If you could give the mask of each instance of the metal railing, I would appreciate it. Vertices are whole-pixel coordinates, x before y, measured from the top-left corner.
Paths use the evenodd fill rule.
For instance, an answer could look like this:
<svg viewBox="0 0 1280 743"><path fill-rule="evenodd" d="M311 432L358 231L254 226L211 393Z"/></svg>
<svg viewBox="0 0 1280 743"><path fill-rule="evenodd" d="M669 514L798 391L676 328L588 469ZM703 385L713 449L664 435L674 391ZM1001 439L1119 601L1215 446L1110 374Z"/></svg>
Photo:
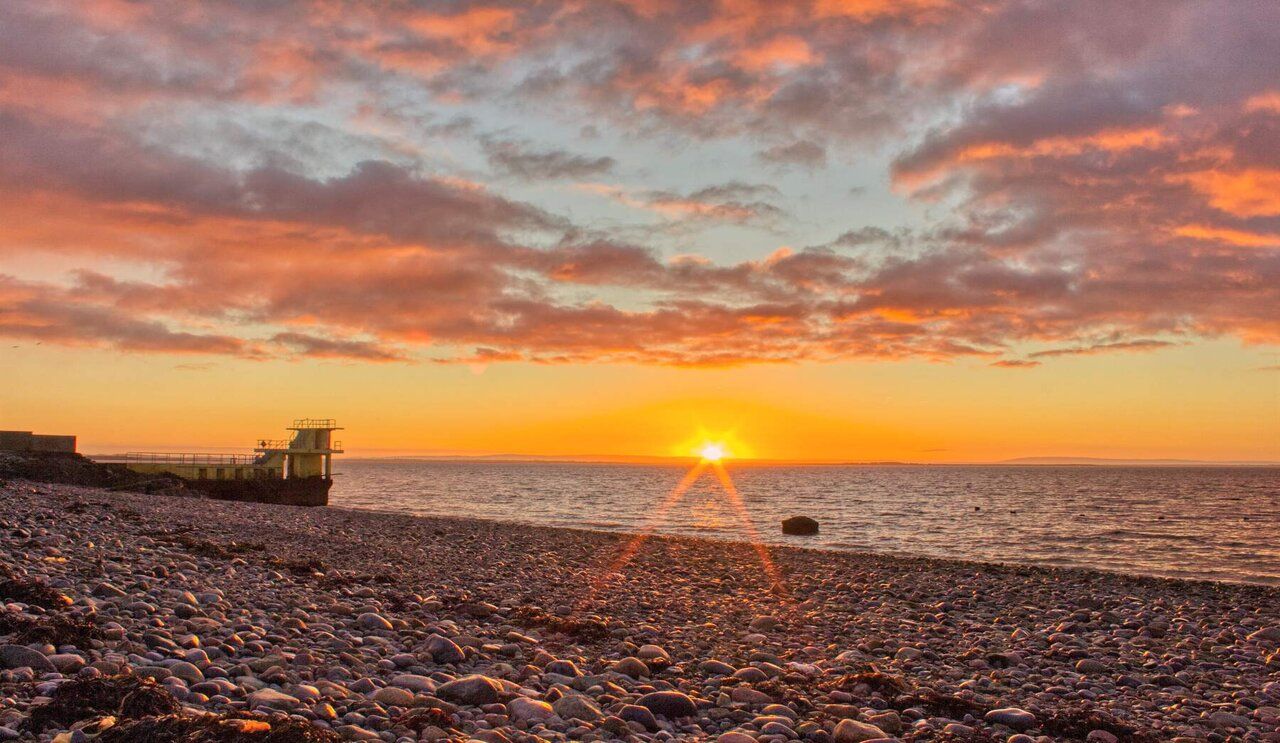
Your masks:
<svg viewBox="0 0 1280 743"><path fill-rule="evenodd" d="M293 423L292 429L335 429L337 428L335 419L329 418L322 419L314 418L304 418L300 419L295 419Z"/></svg>
<svg viewBox="0 0 1280 743"><path fill-rule="evenodd" d="M305 447L295 448L292 441L287 439L280 439L276 440L258 440L255 451L271 452L308 451L312 450ZM332 450L342 450L342 441L330 441L328 448Z"/></svg>
<svg viewBox="0 0 1280 743"><path fill-rule="evenodd" d="M254 465L255 457L251 455L234 455L195 453L138 452L132 452L124 454L120 459L125 463L141 463L175 465Z"/></svg>
<svg viewBox="0 0 1280 743"><path fill-rule="evenodd" d="M264 439L257 442L256 450L286 450L290 448L290 440L286 439L266 440Z"/></svg>

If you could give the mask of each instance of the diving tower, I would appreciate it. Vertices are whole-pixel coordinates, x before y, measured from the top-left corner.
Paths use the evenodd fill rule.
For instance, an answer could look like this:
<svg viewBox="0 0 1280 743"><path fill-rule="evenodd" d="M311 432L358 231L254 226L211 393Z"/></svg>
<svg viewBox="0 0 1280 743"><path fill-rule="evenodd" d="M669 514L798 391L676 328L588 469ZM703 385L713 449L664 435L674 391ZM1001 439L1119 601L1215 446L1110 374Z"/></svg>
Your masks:
<svg viewBox="0 0 1280 743"><path fill-rule="evenodd" d="M256 465L280 470L282 479L321 477L332 479L332 455L344 453L342 442L333 440L333 431L343 430L332 418L304 418L295 420L288 429L294 432L290 439L272 440L260 439L254 450L258 455L255 461Z"/></svg>

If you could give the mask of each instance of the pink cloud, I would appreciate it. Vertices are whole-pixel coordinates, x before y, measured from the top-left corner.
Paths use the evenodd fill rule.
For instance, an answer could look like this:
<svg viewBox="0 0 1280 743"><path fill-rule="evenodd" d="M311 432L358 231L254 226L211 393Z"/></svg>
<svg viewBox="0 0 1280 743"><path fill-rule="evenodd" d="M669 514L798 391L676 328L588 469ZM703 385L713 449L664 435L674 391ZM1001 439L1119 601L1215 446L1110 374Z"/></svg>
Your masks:
<svg viewBox="0 0 1280 743"><path fill-rule="evenodd" d="M1273 4L992 2L982 7L938 1L762 2L461 2L444 10L404 5L285 2L167 6L110 0L68 6L15 0L0 9L0 256L86 262L62 279L0 279L0 335L143 352L390 362L438 356L463 362L730 364L859 358L983 358L1000 367L1026 367L1057 356L1155 349L1201 337L1228 336L1249 343L1280 343L1280 106L1275 105L1280 7ZM551 113L570 123L658 141L734 143L768 165L803 165L805 177L837 172L868 149L893 145L892 179L905 199L948 200L936 222L891 232L880 226L831 224L831 243L713 262L697 254L734 254L690 239L675 260L653 245L502 193L502 189L616 174L623 158L542 144L413 110L404 91L441 101L473 101ZM751 174L698 187L602 187L602 195L699 232L723 225L779 230L792 219L785 192ZM176 122L232 111L246 120L313 110L337 136L314 146L295 130L273 139L217 130L198 143ZM495 187L432 147L406 141L396 127L470 141L490 168L511 178ZM332 156L358 146L371 153L355 165Z"/></svg>

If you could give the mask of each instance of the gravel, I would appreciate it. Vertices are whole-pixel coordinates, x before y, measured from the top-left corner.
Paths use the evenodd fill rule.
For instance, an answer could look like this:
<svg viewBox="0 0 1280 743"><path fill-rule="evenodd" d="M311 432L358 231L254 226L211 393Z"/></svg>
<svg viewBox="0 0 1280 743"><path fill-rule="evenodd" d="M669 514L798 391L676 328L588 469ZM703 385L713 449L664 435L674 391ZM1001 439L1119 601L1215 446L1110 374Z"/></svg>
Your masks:
<svg viewBox="0 0 1280 743"><path fill-rule="evenodd" d="M1059 741L1280 741L1280 590L1268 587L1155 579L1113 574L790 549L771 549L779 580L770 579L750 545L657 537L635 545L631 536L467 520L187 499L12 480L0 491L0 646L0 739L90 740L96 735L177 741L207 727L232 740L252 740L258 729L329 739L386 741L722 740L726 743L859 740L1032 742ZM121 689L142 689L158 702L109 724L102 704L51 708L62 685L89 682L118 708Z"/></svg>

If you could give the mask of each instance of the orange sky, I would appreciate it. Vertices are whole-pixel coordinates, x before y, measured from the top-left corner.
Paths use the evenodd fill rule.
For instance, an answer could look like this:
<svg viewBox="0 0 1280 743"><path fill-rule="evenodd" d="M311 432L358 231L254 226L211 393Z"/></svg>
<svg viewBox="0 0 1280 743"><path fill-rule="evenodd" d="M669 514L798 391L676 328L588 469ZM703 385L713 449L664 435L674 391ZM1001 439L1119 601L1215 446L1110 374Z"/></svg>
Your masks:
<svg viewBox="0 0 1280 743"><path fill-rule="evenodd" d="M770 366L722 370L657 369L639 366L555 367L496 363L477 373L468 367L226 361L200 366L149 355L41 348L10 349L12 383L0 396L0 426L79 435L83 452L224 447L247 450L258 437L279 435L295 416L333 416L347 429L341 435L351 456L400 454L687 455L705 439L725 441L734 456L813 461L985 461L1039 455L1247 460L1280 460L1280 372L1258 370L1260 356L1225 342L1138 355L1089 356L1059 360L1030 374L971 363L938 364L913 362Z"/></svg>

